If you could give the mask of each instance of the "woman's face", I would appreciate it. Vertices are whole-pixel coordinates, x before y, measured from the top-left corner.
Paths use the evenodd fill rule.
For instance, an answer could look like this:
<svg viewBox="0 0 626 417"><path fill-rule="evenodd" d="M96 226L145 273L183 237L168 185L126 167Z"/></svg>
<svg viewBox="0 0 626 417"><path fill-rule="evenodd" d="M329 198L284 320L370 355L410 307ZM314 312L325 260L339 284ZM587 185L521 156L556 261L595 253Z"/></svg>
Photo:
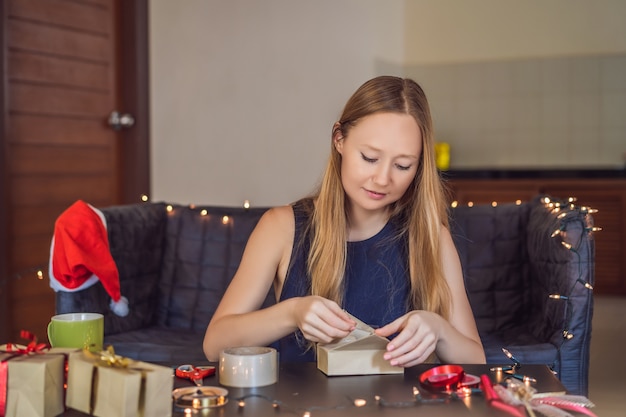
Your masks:
<svg viewBox="0 0 626 417"><path fill-rule="evenodd" d="M348 135L342 138L335 138L335 147L342 156L341 167L342 184L346 193L354 208L359 208L369 211L374 211L384 209L401 198L415 177L422 148L421 132L415 119L410 115L395 113L376 113L365 117L349 130Z"/></svg>

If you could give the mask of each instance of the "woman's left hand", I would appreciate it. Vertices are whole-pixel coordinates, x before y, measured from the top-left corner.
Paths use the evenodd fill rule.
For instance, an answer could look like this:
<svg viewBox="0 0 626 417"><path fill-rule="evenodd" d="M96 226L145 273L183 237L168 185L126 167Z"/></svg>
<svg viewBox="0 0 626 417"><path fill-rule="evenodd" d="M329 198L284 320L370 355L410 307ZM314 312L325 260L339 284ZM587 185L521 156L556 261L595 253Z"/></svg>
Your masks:
<svg viewBox="0 0 626 417"><path fill-rule="evenodd" d="M384 355L384 358L389 361L391 365L395 366L410 367L422 363L428 359L431 354L435 351L440 336L438 331L441 327L442 317L434 313L421 310L415 310L404 315L392 322L380 328L376 329L375 333L380 336L388 337L398 332L397 336L390 341L387 346L387 351Z"/></svg>

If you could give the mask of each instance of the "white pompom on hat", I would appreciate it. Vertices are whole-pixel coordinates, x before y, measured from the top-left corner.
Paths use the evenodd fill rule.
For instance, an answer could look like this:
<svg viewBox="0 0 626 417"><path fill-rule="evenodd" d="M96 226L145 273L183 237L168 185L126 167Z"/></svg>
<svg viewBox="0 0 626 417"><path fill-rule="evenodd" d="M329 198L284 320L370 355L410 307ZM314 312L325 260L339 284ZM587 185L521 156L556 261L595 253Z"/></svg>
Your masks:
<svg viewBox="0 0 626 417"><path fill-rule="evenodd" d="M110 253L105 215L94 207L82 201L78 200L57 218L51 245L49 270L50 286L56 291L65 291L72 292L82 290L100 281L106 291L111 297L110 309L117 315L123 317L129 314L128 300L121 295L118 269Z"/></svg>

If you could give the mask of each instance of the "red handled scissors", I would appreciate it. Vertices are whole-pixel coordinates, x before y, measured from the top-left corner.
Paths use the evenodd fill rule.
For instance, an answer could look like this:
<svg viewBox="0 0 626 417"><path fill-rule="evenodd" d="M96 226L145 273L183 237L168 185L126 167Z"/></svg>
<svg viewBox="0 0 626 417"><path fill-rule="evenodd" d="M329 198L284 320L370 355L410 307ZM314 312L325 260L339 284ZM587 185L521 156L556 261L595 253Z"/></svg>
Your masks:
<svg viewBox="0 0 626 417"><path fill-rule="evenodd" d="M175 371L175 375L180 378L185 378L189 379L193 382L198 386L202 386L204 378L215 374L216 370L215 366L200 366L196 367L190 364L185 364L177 367Z"/></svg>

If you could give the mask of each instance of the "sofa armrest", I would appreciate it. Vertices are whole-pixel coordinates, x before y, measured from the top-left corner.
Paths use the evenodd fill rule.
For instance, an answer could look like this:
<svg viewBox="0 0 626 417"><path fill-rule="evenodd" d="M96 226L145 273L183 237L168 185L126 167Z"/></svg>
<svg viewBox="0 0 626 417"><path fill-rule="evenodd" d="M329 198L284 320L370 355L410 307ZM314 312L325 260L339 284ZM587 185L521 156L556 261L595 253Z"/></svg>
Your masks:
<svg viewBox="0 0 626 417"><path fill-rule="evenodd" d="M99 282L84 290L76 292L56 292L56 310L58 314L68 312L97 312L105 315L105 335L113 334L143 328L154 324L156 317L156 306L158 298L158 285L162 259L167 213L164 203L142 203L138 204L115 206L100 209L106 218L110 251L119 272L121 292L129 301L129 314L125 317L116 316L109 308L110 297Z"/></svg>
<svg viewBox="0 0 626 417"><path fill-rule="evenodd" d="M532 297L531 307L536 313L530 324L530 328L538 339L550 341L559 351L561 369L554 369L558 373L576 376L565 382L570 390L580 392L587 392L587 386L593 305L594 263L594 240L588 229L593 220L587 210L561 202L559 209L544 201L544 197L534 200L528 226L528 251ZM570 368L565 372L564 367Z"/></svg>

